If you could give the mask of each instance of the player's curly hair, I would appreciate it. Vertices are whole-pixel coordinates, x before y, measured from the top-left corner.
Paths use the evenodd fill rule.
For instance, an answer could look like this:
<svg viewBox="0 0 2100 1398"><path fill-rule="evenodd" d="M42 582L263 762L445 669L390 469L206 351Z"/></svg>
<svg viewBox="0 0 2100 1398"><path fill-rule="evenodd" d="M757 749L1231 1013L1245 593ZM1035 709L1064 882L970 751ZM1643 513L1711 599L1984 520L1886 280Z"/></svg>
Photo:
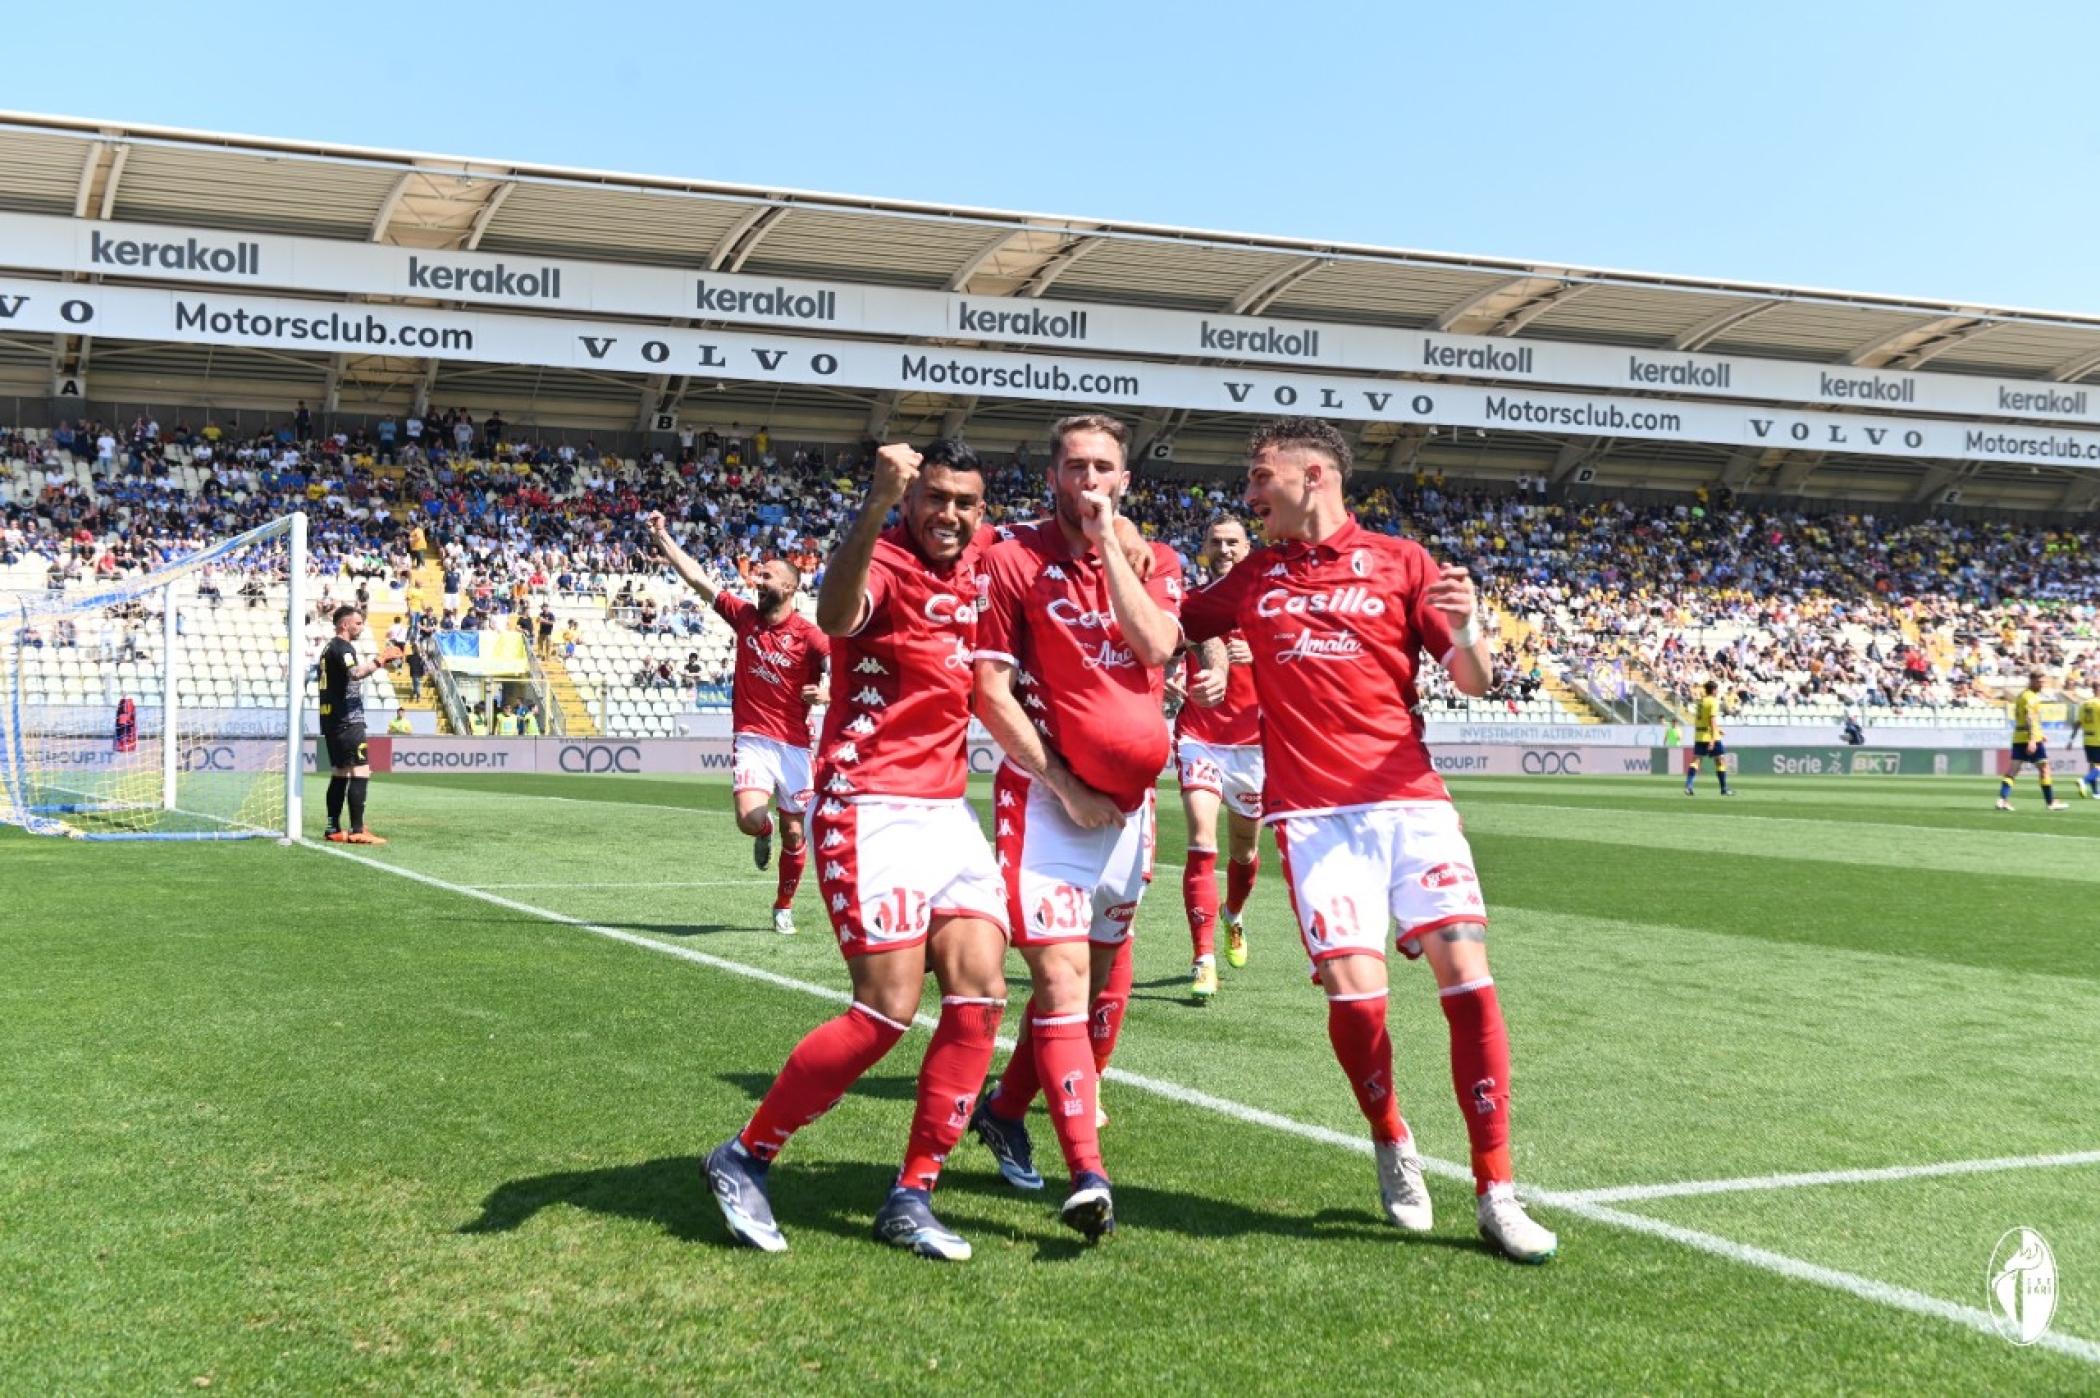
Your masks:
<svg viewBox="0 0 2100 1398"><path fill-rule="evenodd" d="M1346 483L1353 469L1353 453L1347 440L1336 428L1324 420L1308 417L1281 417L1260 426L1250 436L1247 450L1250 459L1266 450L1317 452L1330 459Z"/></svg>

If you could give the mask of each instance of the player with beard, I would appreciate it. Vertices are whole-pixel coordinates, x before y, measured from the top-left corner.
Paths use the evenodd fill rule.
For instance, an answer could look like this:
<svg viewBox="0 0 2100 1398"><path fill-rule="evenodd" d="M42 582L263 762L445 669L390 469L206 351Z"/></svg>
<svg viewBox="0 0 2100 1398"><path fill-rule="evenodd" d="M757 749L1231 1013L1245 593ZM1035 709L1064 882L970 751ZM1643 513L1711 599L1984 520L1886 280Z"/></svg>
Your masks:
<svg viewBox="0 0 2100 1398"><path fill-rule="evenodd" d="M1033 977L1027 1020L1006 1075L971 1123L1011 1184L1039 1189L1024 1123L1030 1100L1047 1085L1051 1117L1072 1181L1061 1217L1091 1241L1114 1228L1113 1201L1098 1143L1098 1062L1089 1041L1090 1001L1105 988L1126 945L1150 858L1153 786L1170 750L1162 709L1163 669L1179 648L1180 563L1170 549L1153 544L1154 569L1146 580L1109 541L1127 479L1128 427L1111 417L1088 415L1063 419L1053 427L1050 473L1055 518L1020 527L986 551L975 683L978 717L1006 753L994 789L995 837L1007 890L1008 923Z"/></svg>
<svg viewBox="0 0 2100 1398"><path fill-rule="evenodd" d="M1261 708L1266 775L1263 802L1308 954L1328 1000L1330 1042L1370 1125L1385 1214L1397 1228L1427 1232L1433 1219L1420 1158L1396 1097L1387 1022L1386 935L1392 926L1401 952L1429 960L1447 1023L1454 1087L1470 1138L1478 1230L1512 1260L1542 1263L1558 1250L1555 1235L1531 1219L1515 1197L1510 1139L1510 1056L1507 1032L1487 958L1485 903L1461 822L1422 739L1416 677L1425 655L1443 665L1459 692L1481 697L1492 679L1491 656L1475 624L1476 587L1462 566L1437 564L1418 543L1365 530L1350 515L1343 492L1352 461L1349 444L1330 424L1310 418L1284 418L1258 429L1250 441L1246 505L1261 520L1268 544L1187 601L1182 618L1191 638L1246 634Z"/></svg>
<svg viewBox="0 0 2100 1398"><path fill-rule="evenodd" d="M902 1169L874 1224L876 1239L932 1259L967 1260L971 1245L934 1217L929 1198L948 1154L962 1135L990 1064L1005 1003L1006 900L996 864L965 793L973 654L978 626L979 527L984 507L983 469L967 446L942 439L921 453L901 444L881 448L867 501L830 560L819 594L817 620L834 642L831 702L819 748L818 797L810 828L820 859L819 886L852 978L852 1006L801 1040L743 1131L713 1151L705 1164L712 1190L734 1236L747 1246L782 1252L788 1245L774 1221L768 1191L769 1165L794 1132L822 1117L908 1031L930 968L940 989L941 1015L920 1070L916 1106ZM893 506L901 522L882 528Z"/></svg>
<svg viewBox="0 0 2100 1398"><path fill-rule="evenodd" d="M794 934L793 901L807 863L804 821L812 786L808 710L821 699L829 641L822 631L793 608L802 575L785 559L770 559L754 569L754 604L728 593L671 537L664 515L654 511L645 519L648 533L672 569L732 628L737 638L732 697L734 797L738 829L753 837L753 862L763 870L770 860L775 825L767 809L769 801L778 809L781 849L772 927L782 935Z"/></svg>

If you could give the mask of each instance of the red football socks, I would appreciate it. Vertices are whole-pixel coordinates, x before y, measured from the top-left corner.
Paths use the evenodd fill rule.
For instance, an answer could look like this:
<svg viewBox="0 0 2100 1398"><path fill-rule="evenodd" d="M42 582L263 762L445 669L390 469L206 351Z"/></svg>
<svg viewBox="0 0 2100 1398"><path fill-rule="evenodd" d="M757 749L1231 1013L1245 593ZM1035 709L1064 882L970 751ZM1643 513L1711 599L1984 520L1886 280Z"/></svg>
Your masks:
<svg viewBox="0 0 2100 1398"><path fill-rule="evenodd" d="M1016 1121L1023 1119L1041 1087L1037 1067L1032 1026L1038 1013L1036 1002L1032 998L1025 1004L1016 1046L988 1104L988 1109L1003 1120Z"/></svg>
<svg viewBox="0 0 2100 1398"><path fill-rule="evenodd" d="M1260 859L1257 851L1245 864L1235 860L1227 860L1227 882L1225 906L1236 917L1241 913L1253 889L1260 865Z"/></svg>
<svg viewBox="0 0 2100 1398"><path fill-rule="evenodd" d="M796 1131L822 1117L862 1075L879 1062L904 1034L907 1026L882 1018L857 1002L844 1014L815 1028L798 1044L740 1136L745 1148L761 1161L771 1161Z"/></svg>
<svg viewBox="0 0 2100 1398"><path fill-rule="evenodd" d="M920 1069L916 1106L899 1185L931 1191L946 1159L962 1135L994 1054L997 1031L1004 1009L1004 999L943 998L940 1019Z"/></svg>
<svg viewBox="0 0 2100 1398"><path fill-rule="evenodd" d="M1183 880L1183 891L1195 959L1214 955L1218 900L1215 872L1218 857L1216 851L1191 848L1186 851Z"/></svg>
<svg viewBox="0 0 2100 1398"><path fill-rule="evenodd" d="M1380 991L1363 995L1329 999L1329 1035L1333 1050L1370 1125L1374 1141L1382 1145L1397 1142L1407 1135L1392 1077L1392 1046L1387 1026L1387 993Z"/></svg>
<svg viewBox="0 0 2100 1398"><path fill-rule="evenodd" d="M773 906L776 911L791 909L807 864L808 843L806 838L791 848L783 848L779 857L776 901Z"/></svg>
<svg viewBox="0 0 2100 1398"><path fill-rule="evenodd" d="M1493 981L1486 978L1441 990L1440 1000L1449 1028L1453 1082L1470 1137L1472 1166L1478 1193L1513 1181L1508 1115L1511 1067L1506 1028Z"/></svg>
<svg viewBox="0 0 2100 1398"><path fill-rule="evenodd" d="M1134 981L1133 955L1134 939L1127 937L1118 949L1105 986L1091 1003L1089 1021L1090 1042L1097 1075L1106 1071L1118 1040Z"/></svg>
<svg viewBox="0 0 2100 1398"><path fill-rule="evenodd" d="M1088 1016L1075 1015L1031 1020L1039 1078L1047 1087L1049 1115L1066 1163L1073 1177L1085 1171L1103 1172L1096 1122L1098 1081L1088 1043Z"/></svg>

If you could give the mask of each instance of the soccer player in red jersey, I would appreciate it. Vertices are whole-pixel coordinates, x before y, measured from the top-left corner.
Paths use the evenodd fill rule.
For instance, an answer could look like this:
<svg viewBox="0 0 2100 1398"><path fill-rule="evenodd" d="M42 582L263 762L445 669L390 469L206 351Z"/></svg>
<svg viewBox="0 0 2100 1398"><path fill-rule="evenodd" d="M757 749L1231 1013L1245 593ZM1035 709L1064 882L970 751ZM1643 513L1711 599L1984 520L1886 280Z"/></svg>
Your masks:
<svg viewBox="0 0 2100 1398"><path fill-rule="evenodd" d="M1385 1212L1395 1225L1414 1232L1431 1227L1431 1207L1418 1155L1395 1094L1387 1016L1386 931L1393 924L1399 949L1430 961L1449 1032L1454 1085L1470 1138L1478 1226L1483 1236L1514 1260L1540 1263L1555 1254L1558 1239L1526 1214L1514 1194L1509 1128L1510 1058L1506 1029L1487 961L1485 903L1460 821L1421 736L1416 676L1424 655L1443 665L1460 691L1478 697L1490 686L1491 658L1477 631L1475 586L1463 566L1437 564L1420 544L1364 530L1343 499L1352 451L1333 426L1312 418L1283 418L1258 429L1251 439L1245 503L1262 523L1268 543L1186 602L1182 619L1192 639L1243 631L1252 652L1267 763L1264 805L1308 953L1328 999L1330 1041L1372 1130Z"/></svg>
<svg viewBox="0 0 2100 1398"><path fill-rule="evenodd" d="M795 610L793 602L801 582L800 570L784 559L770 559L753 570L755 604L727 593L670 535L664 515L653 511L646 519L649 534L674 571L731 627L737 638L732 694L733 784L738 828L754 838L753 861L762 870L770 861L775 826L766 807L774 803L780 815L781 853L773 915L773 930L786 936L795 933L792 906L808 858L803 826L812 786L808 710L820 700L830 642L821 630Z"/></svg>
<svg viewBox="0 0 2100 1398"><path fill-rule="evenodd" d="M1114 1228L1113 1205L1096 1126L1098 1065L1090 1038L1090 1000L1107 986L1141 896L1151 835L1151 792L1170 751L1162 707L1164 668L1180 645L1181 568L1172 550L1153 544L1154 571L1144 580L1112 541L1117 502L1127 485L1127 426L1112 418L1090 415L1063 419L1052 429L1053 518L1017 528L987 551L975 667L977 715L1007 755L994 781L995 841L1006 886L1009 926L1034 979L1027 1023L1006 1076L972 1121L1011 1183L1037 1189L1023 1119L1035 1092L1048 1085L1052 1121L1073 1182L1062 1219L1091 1240Z"/></svg>
<svg viewBox="0 0 2100 1398"><path fill-rule="evenodd" d="M827 1112L908 1031L930 968L942 995L939 1020L923 1061L903 1169L873 1225L877 1240L938 1260L966 1260L971 1245L935 1218L929 1200L945 1159L964 1131L991 1061L1005 1003L1006 893L976 815L966 801L967 740L979 604L977 534L984 507L983 471L970 449L944 439L921 453L900 444L880 449L867 503L836 549L819 592L817 621L834 640L830 706L819 748L816 803L810 829L820 863L818 884L852 978L852 1006L801 1040L743 1131L711 1152L705 1167L718 1205L738 1241L770 1252L787 1249L770 1207L767 1169L789 1137ZM885 530L884 519L894 506L902 522Z"/></svg>
<svg viewBox="0 0 2100 1398"><path fill-rule="evenodd" d="M1226 958L1235 968L1247 964L1247 944L1240 917L1259 868L1258 834L1264 778L1260 710L1251 669L1251 651L1237 630L1227 633L1231 663L1224 701L1209 708L1191 698L1179 711L1176 728L1178 775L1186 819L1187 849L1182 888L1192 941L1191 994L1204 1001L1217 993L1216 932L1221 919L1227 932ZM1213 578L1227 574L1251 549L1246 527L1237 519L1222 515L1205 530L1205 560ZM1226 897L1221 915L1216 879L1220 808L1226 815L1230 846ZM1186 658L1184 692L1193 691L1203 676L1203 660L1193 653Z"/></svg>

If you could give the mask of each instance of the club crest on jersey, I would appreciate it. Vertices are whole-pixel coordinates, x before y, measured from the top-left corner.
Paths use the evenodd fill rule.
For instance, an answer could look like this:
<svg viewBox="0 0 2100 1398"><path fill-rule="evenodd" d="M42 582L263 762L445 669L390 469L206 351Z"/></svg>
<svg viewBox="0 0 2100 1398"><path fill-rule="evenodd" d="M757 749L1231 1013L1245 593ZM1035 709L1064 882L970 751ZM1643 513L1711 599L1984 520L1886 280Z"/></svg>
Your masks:
<svg viewBox="0 0 2100 1398"><path fill-rule="evenodd" d="M1447 862L1434 866L1420 875L1419 882L1424 889L1434 890L1478 882L1475 872L1465 865Z"/></svg>
<svg viewBox="0 0 2100 1398"><path fill-rule="evenodd" d="M1367 551L1359 549L1352 553L1350 564L1352 573L1359 578L1368 577L1371 570L1370 558Z"/></svg>

